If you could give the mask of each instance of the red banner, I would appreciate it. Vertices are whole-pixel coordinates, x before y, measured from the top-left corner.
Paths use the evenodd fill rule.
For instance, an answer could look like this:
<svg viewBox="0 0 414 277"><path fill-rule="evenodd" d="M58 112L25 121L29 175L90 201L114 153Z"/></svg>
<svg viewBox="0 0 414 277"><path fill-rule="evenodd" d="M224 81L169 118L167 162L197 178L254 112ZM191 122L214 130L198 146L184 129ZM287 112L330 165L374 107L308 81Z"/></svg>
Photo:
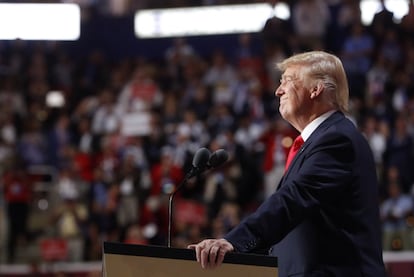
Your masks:
<svg viewBox="0 0 414 277"><path fill-rule="evenodd" d="M63 260L67 258L68 252L67 241L63 239L45 239L40 242L40 245L41 255L44 260L49 261Z"/></svg>
<svg viewBox="0 0 414 277"><path fill-rule="evenodd" d="M179 200L174 204L175 206L174 213L176 222L195 224L199 225L203 225L205 224L207 220L206 215L206 207L202 204L194 201L186 200Z"/></svg>

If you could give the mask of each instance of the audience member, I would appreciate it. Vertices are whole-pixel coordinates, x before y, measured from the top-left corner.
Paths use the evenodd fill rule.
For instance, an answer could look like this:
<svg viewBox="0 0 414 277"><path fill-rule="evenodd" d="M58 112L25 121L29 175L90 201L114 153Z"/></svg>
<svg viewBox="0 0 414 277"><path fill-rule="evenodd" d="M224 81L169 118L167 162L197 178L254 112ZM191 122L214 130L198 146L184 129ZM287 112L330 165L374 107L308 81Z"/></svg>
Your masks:
<svg viewBox="0 0 414 277"><path fill-rule="evenodd" d="M411 189L414 183L412 166L413 162L413 156L414 150L413 139L408 132L407 127L407 120L404 114L400 114L393 123L393 125L389 136L387 142L386 150L384 154L384 164L386 172L390 167L396 167L399 173L398 176L401 189L403 193L408 193Z"/></svg>
<svg viewBox="0 0 414 277"><path fill-rule="evenodd" d="M402 17L401 21L399 25L401 32L406 38L412 38L414 34L414 1L410 0L409 2L408 0L408 7L409 5L408 13Z"/></svg>
<svg viewBox="0 0 414 277"><path fill-rule="evenodd" d="M77 195L73 193L66 193L61 196L63 200L62 201L53 212L51 219L51 223L55 228L55 233L56 237L66 239L68 250L67 260L71 262L79 262L83 260L84 254L84 247L85 227L89 216L87 208Z"/></svg>
<svg viewBox="0 0 414 277"><path fill-rule="evenodd" d="M41 165L50 164L50 160L48 158L48 146L46 138L46 134L42 132L41 127L41 123L33 118L28 118L25 123L25 127L22 134L17 141L17 150L18 154L24 162L26 167Z"/></svg>
<svg viewBox="0 0 414 277"><path fill-rule="evenodd" d="M377 174L380 179L383 170L383 157L386 150L386 142L388 138L387 136L388 134L383 132L381 128L381 121L374 116L368 115L363 122L361 127L361 131L366 138L371 148L373 154L374 160L377 170Z"/></svg>
<svg viewBox="0 0 414 277"><path fill-rule="evenodd" d="M353 0L334 0L332 1L328 1L331 15L331 20L328 26L326 41L326 49L338 53L341 49L345 38L349 35L352 25L356 22L361 22L361 17L360 2Z"/></svg>
<svg viewBox="0 0 414 277"><path fill-rule="evenodd" d="M270 122L268 128L259 139L263 144L265 151L263 159L264 185L263 189L264 193L264 198L268 198L276 189L279 182L284 175L286 159L290 148L297 133L297 132L290 127L280 116Z"/></svg>
<svg viewBox="0 0 414 277"><path fill-rule="evenodd" d="M345 39L341 52L341 56L348 78L350 89L350 97L364 98L364 89L366 85L366 73L370 68L372 64L372 56L374 48L374 41L373 37L366 29L366 27L359 22L355 22L352 26L350 33Z"/></svg>
<svg viewBox="0 0 414 277"><path fill-rule="evenodd" d="M2 180L6 205L7 224L8 226L7 258L9 263L15 263L16 253L17 246L25 244L27 242L28 236L27 227L32 193L32 183L28 175L24 170L23 164L15 163L12 168L3 173Z"/></svg>
<svg viewBox="0 0 414 277"><path fill-rule="evenodd" d="M162 194L168 194L172 192L176 186L178 186L184 177L184 173L182 168L174 162L174 148L169 146L165 146L162 151L159 163L155 163L150 169L151 175L151 188L150 195L155 196Z"/></svg>
<svg viewBox="0 0 414 277"><path fill-rule="evenodd" d="M114 92L109 89L104 89L99 92L98 99L99 102L97 110L93 113L92 120L92 130L95 135L100 136L107 135L119 130L121 123L121 113L116 110L116 105Z"/></svg>
<svg viewBox="0 0 414 277"><path fill-rule="evenodd" d="M387 175L386 177L387 181L388 197L381 203L380 212L382 221L383 241L383 250L397 250L410 249L413 243L409 234L409 229L407 223L408 216L412 215L414 206L413 200L411 195L403 192L400 181L398 168L394 167L389 167L387 170Z"/></svg>
<svg viewBox="0 0 414 277"><path fill-rule="evenodd" d="M394 13L388 9L386 5L385 0L380 0L380 10L375 13L372 21L370 25L371 31L374 36L377 40L380 40L386 32L390 29L394 28L395 24L394 19Z"/></svg>
<svg viewBox="0 0 414 277"><path fill-rule="evenodd" d="M195 51L193 47L187 42L185 38L180 37L173 39L172 44L165 52L165 59L167 64L167 68L166 70L168 75L171 79L172 84L172 88L178 89L185 85L185 71L193 59L197 56Z"/></svg>
<svg viewBox="0 0 414 277"><path fill-rule="evenodd" d="M155 82L153 77L154 69L152 65L138 64L132 74L131 78L125 85L118 97L117 102L117 109L121 114L125 114L139 112L149 112L152 108L160 105L162 101L163 95L157 83Z"/></svg>
<svg viewBox="0 0 414 277"><path fill-rule="evenodd" d="M299 38L300 45L303 50L318 49L324 49L325 45L324 41L328 25L331 19L327 4L322 0L299 0L292 6L292 18L295 35Z"/></svg>
<svg viewBox="0 0 414 277"><path fill-rule="evenodd" d="M147 196L150 184L147 170L149 168L142 167L138 167L133 155L129 155L122 162L120 171L118 175L119 183L119 204L117 208L117 222L122 232L126 232L129 226L139 222L140 212L140 208L143 204Z"/></svg>
<svg viewBox="0 0 414 277"><path fill-rule="evenodd" d="M220 49L213 52L211 59L211 65L204 74L203 79L204 84L211 88L213 105L229 105L234 99L233 91L233 87L237 80L237 75L236 71L234 67L224 53Z"/></svg>
<svg viewBox="0 0 414 277"><path fill-rule="evenodd" d="M51 128L46 135L48 147L47 146L48 152L48 160L51 162L49 163L56 166L59 168L64 166L65 158L63 151L72 144L73 140L73 133L70 127L70 119L68 115L64 114L58 116L56 120L53 124Z"/></svg>

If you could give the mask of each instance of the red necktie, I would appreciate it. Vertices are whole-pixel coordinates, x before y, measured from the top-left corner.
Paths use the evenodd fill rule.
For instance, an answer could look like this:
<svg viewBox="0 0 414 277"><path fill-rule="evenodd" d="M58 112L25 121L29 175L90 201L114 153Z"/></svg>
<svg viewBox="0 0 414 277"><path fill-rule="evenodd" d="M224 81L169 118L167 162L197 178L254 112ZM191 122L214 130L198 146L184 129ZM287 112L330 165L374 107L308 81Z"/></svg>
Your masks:
<svg viewBox="0 0 414 277"><path fill-rule="evenodd" d="M301 135L297 136L292 145L289 151L285 167L285 172L286 172L291 162L303 144L304 142L301 136L299 136Z"/></svg>

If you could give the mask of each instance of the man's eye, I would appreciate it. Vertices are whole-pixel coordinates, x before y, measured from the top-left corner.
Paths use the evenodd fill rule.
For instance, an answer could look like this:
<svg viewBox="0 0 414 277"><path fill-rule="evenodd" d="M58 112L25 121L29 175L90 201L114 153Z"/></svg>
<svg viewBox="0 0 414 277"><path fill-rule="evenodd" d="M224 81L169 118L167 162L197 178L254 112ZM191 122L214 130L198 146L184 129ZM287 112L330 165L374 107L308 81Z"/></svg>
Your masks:
<svg viewBox="0 0 414 277"><path fill-rule="evenodd" d="M293 78L290 76L286 76L288 77L284 77L280 79L280 83L284 83L293 81Z"/></svg>

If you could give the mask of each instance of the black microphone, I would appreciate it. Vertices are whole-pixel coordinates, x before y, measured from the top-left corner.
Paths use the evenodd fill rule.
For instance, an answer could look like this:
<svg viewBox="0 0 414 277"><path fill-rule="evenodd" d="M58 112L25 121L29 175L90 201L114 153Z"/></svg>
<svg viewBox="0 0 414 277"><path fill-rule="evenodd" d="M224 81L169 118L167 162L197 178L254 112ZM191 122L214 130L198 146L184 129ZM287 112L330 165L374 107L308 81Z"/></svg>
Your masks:
<svg viewBox="0 0 414 277"><path fill-rule="evenodd" d="M219 167L227 161L229 156L227 152L223 149L218 149L210 155L208 162L206 166L208 169L213 168Z"/></svg>
<svg viewBox="0 0 414 277"><path fill-rule="evenodd" d="M192 164L192 168L188 174L188 175L187 179L197 175L205 170L208 165L210 159L212 155L211 155L210 151L206 148L200 148L195 154L193 158Z"/></svg>

